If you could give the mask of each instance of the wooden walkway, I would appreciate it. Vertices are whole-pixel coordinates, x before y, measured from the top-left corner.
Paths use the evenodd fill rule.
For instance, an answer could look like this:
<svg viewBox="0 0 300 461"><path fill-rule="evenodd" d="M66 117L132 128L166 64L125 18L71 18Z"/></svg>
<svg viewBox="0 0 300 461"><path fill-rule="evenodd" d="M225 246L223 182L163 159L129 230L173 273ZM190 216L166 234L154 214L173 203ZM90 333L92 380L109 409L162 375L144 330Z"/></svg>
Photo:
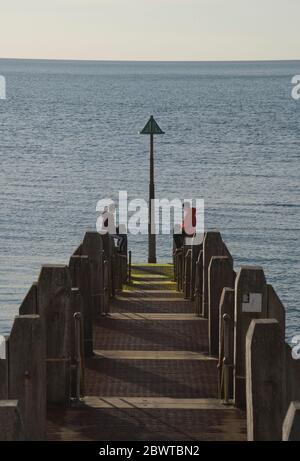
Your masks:
<svg viewBox="0 0 300 461"><path fill-rule="evenodd" d="M133 284L125 290L113 301L111 316L98 318L94 326L94 357L85 361L85 398L81 405L69 408L51 407L48 412L48 440L147 441L179 441L246 440L246 414L230 406L223 406L217 398L217 361L208 356L208 341L207 320L195 317L192 303L183 299L181 293L176 292L175 284L165 275L163 266L135 265L133 269Z"/></svg>

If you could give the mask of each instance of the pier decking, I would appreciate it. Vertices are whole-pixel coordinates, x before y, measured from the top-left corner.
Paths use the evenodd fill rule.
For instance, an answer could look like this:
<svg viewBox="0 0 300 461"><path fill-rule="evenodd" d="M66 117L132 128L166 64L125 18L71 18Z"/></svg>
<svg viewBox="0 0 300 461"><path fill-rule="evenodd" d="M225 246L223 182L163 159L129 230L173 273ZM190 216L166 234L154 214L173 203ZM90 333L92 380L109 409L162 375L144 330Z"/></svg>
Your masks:
<svg viewBox="0 0 300 461"><path fill-rule="evenodd" d="M93 328L94 356L85 360L85 397L81 403L68 407L49 405L48 410L47 440L111 440L145 441L162 440L208 441L213 440L246 440L246 413L232 406L223 405L218 396L217 360L208 355L208 320L195 315L194 303L182 298L170 276L172 266L134 265L131 285L127 285L112 302L110 316L95 318Z"/></svg>

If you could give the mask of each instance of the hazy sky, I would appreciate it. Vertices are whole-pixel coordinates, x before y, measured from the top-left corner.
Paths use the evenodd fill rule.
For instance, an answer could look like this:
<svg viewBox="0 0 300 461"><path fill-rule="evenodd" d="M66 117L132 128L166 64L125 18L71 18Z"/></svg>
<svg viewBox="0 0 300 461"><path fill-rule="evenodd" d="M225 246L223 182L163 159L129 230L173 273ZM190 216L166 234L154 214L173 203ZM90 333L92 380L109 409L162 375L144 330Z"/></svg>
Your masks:
<svg viewBox="0 0 300 461"><path fill-rule="evenodd" d="M205 60L278 59L300 59L300 0L0 0L0 57L117 60Z"/></svg>

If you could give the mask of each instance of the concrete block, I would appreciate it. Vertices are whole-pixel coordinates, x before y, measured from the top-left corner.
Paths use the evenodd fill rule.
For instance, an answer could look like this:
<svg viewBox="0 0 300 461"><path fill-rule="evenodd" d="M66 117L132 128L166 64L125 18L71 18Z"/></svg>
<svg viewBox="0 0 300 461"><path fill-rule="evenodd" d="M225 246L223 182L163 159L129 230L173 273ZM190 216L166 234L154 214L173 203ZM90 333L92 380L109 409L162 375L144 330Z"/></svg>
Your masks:
<svg viewBox="0 0 300 461"><path fill-rule="evenodd" d="M203 317L208 318L208 294L209 290L208 285L208 274L210 261L213 256L228 256L230 260L232 258L228 252L227 247L225 246L221 236L220 232L216 231L209 231L205 233L203 244L203 283L202 298L203 306L202 311Z"/></svg>
<svg viewBox="0 0 300 461"><path fill-rule="evenodd" d="M84 349L86 357L93 355L93 304L91 292L91 270L88 256L84 255L82 256L71 256L69 264L70 274L73 288L79 287L83 302L83 313L82 311L84 327Z"/></svg>
<svg viewBox="0 0 300 461"><path fill-rule="evenodd" d="M96 232L87 232L85 235L82 246L82 255L85 255L89 257L90 266L91 270L91 287L93 306L93 311L95 316L99 316L103 311L103 299L104 289L103 270L104 256L103 243L102 236Z"/></svg>
<svg viewBox="0 0 300 461"><path fill-rule="evenodd" d="M284 344L278 322L272 319L256 319L251 322L246 338L246 381L247 403L247 432L249 441L280 441L282 436L282 432L285 385Z"/></svg>
<svg viewBox="0 0 300 461"><path fill-rule="evenodd" d="M240 268L235 281L235 324L234 347L234 396L235 404L240 408L246 409L246 393L245 370L245 346L246 336L252 319L267 318L267 308L266 283L263 268L255 266L244 266Z"/></svg>
<svg viewBox="0 0 300 461"><path fill-rule="evenodd" d="M232 288L234 285L234 280L235 276L232 265L232 261L226 256L213 256L211 259L208 271L208 319L209 341L209 354L217 357L219 352L219 309L222 291L224 287Z"/></svg>
<svg viewBox="0 0 300 461"><path fill-rule="evenodd" d="M24 432L26 440L44 440L46 435L46 379L45 356L45 339L40 317L36 315L28 315L24 316L16 316L9 339L9 351L8 355L9 365L9 387L8 398L12 400L18 400L20 414L24 425Z"/></svg>
<svg viewBox="0 0 300 461"><path fill-rule="evenodd" d="M68 267L63 265L44 265L41 270L38 283L38 299L39 313L41 317L46 339L47 382L47 396L48 402L55 403L68 403L70 395L71 337L71 332L72 324L70 323L71 315L71 279Z"/></svg>

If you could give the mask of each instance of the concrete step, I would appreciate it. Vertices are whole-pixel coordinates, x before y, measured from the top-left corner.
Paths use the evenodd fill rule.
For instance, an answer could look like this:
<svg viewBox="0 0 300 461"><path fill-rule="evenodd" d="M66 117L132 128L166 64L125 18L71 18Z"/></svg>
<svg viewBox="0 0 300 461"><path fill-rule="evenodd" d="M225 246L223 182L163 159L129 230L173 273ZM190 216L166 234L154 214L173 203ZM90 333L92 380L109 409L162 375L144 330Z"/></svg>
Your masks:
<svg viewBox="0 0 300 461"><path fill-rule="evenodd" d="M178 321L205 321L205 319L197 316L193 313L164 313L156 312L158 313L140 312L136 313L132 312L116 312L108 314L108 318L119 320L130 320L153 321L171 321L169 320Z"/></svg>
<svg viewBox="0 0 300 461"><path fill-rule="evenodd" d="M204 399L204 398L193 399L183 398L155 397L130 397L124 396L116 397L104 396L106 397L96 396L86 396L83 400L85 405L95 409L106 408L137 408L144 409L148 408L157 409L171 409L194 410L215 410L228 411L234 408L233 404L228 405L224 405L220 400L211 398Z"/></svg>
<svg viewBox="0 0 300 461"><path fill-rule="evenodd" d="M95 350L93 359L108 359L119 360L117 359L126 360L198 360L204 360L215 361L217 367L217 360L207 355L207 354L190 351L176 351L162 350L164 351L157 350L153 351L147 350L143 351L129 350L108 350Z"/></svg>
<svg viewBox="0 0 300 461"><path fill-rule="evenodd" d="M173 268L173 264L152 264L138 263L134 263L133 265L132 263L132 268L133 272L135 272L147 274L158 274L165 275L171 278L173 277L174 270Z"/></svg>

